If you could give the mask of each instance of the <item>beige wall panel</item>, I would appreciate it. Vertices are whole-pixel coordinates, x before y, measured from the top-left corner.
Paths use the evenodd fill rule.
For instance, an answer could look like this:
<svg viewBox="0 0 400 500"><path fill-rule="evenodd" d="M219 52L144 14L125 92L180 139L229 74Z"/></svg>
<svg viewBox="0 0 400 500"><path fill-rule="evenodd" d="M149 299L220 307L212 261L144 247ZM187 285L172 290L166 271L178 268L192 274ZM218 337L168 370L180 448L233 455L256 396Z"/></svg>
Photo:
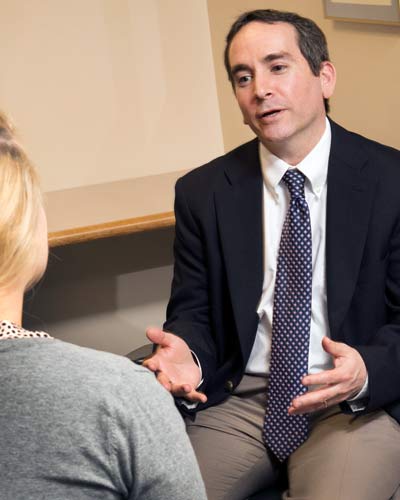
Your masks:
<svg viewBox="0 0 400 500"><path fill-rule="evenodd" d="M3 69L0 81L0 107L9 113L18 126L24 143L41 172L45 190L55 190L195 167L222 152L223 146L212 55L206 0L69 0L2 0L1 5L0 28L0 55Z"/></svg>
<svg viewBox="0 0 400 500"><path fill-rule="evenodd" d="M58 339L79 345L124 355L149 342L144 334L148 326L161 327L165 319L166 300L169 294L170 284L172 276L172 266L168 266L152 269L147 269L105 279L103 275L89 280L70 282L63 286L59 283L51 287L47 287L41 291L40 297L36 298L35 309L36 314L40 310L40 322L33 325L49 332ZM101 304L98 309L86 311L82 305L77 305L77 300ZM70 317L65 317L64 313L66 308L62 298L68 300L67 309L71 312ZM49 316L49 301L52 312ZM27 318L27 325L32 322Z"/></svg>
<svg viewBox="0 0 400 500"><path fill-rule="evenodd" d="M125 354L146 343L145 330L148 325L161 326L165 319L165 311L170 289L172 274L172 249L174 234L173 227L158 230L55 248L50 253L48 270L41 283L32 291L27 294L24 309L24 325L28 328L47 331L57 338L80 345L121 354Z"/></svg>
<svg viewBox="0 0 400 500"><path fill-rule="evenodd" d="M241 122L241 117L225 73L222 56L224 47L224 38L231 24L238 15L244 11L260 8L271 8L294 11L315 20L325 32L329 43L331 58L338 70L338 82L332 104L331 117L344 126L378 141L400 148L399 120L400 112L400 95L399 91L400 73L400 26L370 25L329 20L324 17L323 0L304 0L300 2L292 0L272 0L268 2L257 0L208 0L209 14L222 124L226 151L254 136Z"/></svg>

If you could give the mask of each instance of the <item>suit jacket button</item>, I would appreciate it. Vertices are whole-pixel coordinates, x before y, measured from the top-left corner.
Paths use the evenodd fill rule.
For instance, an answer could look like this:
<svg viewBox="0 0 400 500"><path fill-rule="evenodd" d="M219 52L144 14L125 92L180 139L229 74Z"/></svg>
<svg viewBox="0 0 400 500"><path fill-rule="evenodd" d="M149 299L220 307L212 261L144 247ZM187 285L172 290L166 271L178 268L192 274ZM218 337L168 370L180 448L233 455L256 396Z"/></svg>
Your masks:
<svg viewBox="0 0 400 500"><path fill-rule="evenodd" d="M224 386L224 387L227 391L232 392L234 388L234 385L232 381L231 380L227 380Z"/></svg>

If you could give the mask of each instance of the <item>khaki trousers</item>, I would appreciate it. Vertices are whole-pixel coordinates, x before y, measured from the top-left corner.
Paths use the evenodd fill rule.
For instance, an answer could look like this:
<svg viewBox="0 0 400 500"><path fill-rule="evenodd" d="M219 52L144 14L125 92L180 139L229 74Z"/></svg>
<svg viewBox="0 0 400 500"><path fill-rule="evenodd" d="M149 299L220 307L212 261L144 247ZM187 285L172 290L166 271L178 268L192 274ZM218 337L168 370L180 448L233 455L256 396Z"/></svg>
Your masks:
<svg viewBox="0 0 400 500"><path fill-rule="evenodd" d="M307 441L291 455L287 467L289 487L283 496L284 500L379 500L400 499L400 491L396 492L400 483L400 425L383 410L357 417L341 413L339 407L334 407L313 416L310 435ZM263 377L245 375L242 381L230 397L220 405L199 412L194 420L186 419L187 430L196 454L205 483L209 500L242 500L273 482L278 474L277 464L269 456L262 442L262 431L265 407L267 380Z"/></svg>

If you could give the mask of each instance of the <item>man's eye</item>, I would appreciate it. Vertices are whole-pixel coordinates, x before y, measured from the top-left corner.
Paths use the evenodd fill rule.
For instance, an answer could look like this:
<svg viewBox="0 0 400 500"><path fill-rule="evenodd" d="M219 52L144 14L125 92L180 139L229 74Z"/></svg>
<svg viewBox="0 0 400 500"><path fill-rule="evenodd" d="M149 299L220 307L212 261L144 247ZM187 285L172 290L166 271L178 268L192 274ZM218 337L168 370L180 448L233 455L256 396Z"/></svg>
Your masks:
<svg viewBox="0 0 400 500"><path fill-rule="evenodd" d="M251 81L251 76L249 75L241 75L243 76L238 76L236 79L236 84L239 86L244 86Z"/></svg>
<svg viewBox="0 0 400 500"><path fill-rule="evenodd" d="M281 64L277 64L279 65L275 65L272 67L272 71L275 72L283 72L286 68L286 66Z"/></svg>

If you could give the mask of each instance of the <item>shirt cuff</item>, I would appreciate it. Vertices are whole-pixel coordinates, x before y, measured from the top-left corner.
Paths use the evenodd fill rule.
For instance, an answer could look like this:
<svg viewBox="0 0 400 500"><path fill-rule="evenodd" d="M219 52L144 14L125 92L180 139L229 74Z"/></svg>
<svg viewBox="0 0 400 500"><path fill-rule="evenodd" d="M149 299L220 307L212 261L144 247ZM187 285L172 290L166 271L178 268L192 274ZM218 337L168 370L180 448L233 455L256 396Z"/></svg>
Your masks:
<svg viewBox="0 0 400 500"><path fill-rule="evenodd" d="M198 402L194 402L194 403L188 401L183 398L176 398L177 404L181 405L185 407L190 410L193 409L197 408L197 407L199 403ZM200 381L196 388L196 390L201 386L204 381L200 362L196 354L192 351L191 352L193 359L199 368L200 372Z"/></svg>
<svg viewBox="0 0 400 500"><path fill-rule="evenodd" d="M363 411L366 407L366 401L365 401L369 394L368 377L368 373L364 384L361 390L353 397L347 400L346 401L348 405L353 412Z"/></svg>

